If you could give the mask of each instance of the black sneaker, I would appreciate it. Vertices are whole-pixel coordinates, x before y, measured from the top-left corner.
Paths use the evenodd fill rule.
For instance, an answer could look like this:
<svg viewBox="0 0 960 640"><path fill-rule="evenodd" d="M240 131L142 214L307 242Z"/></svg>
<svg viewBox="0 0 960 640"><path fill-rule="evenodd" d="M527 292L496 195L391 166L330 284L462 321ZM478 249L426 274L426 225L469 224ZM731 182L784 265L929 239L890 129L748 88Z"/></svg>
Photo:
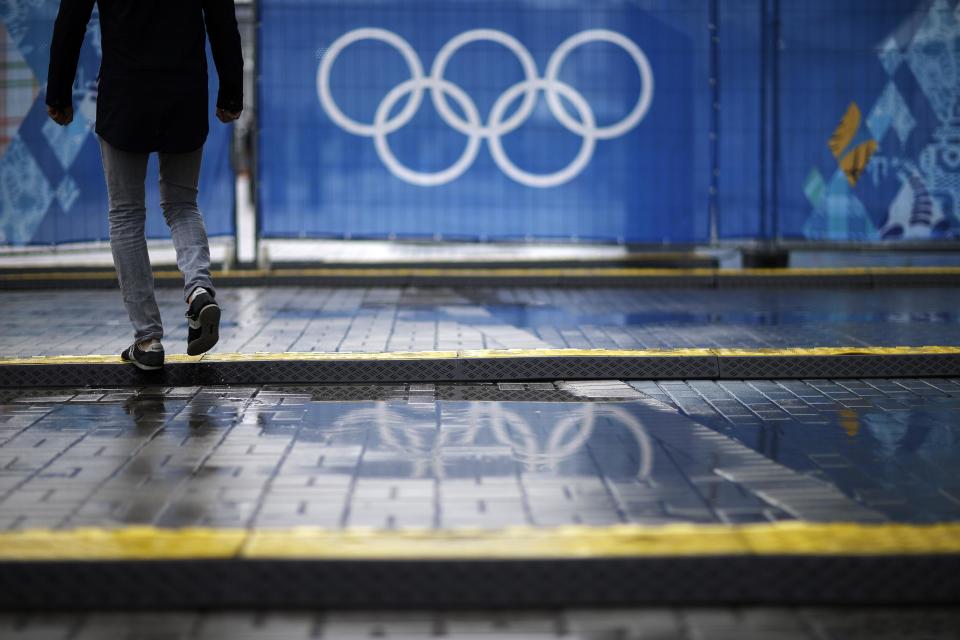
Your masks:
<svg viewBox="0 0 960 640"><path fill-rule="evenodd" d="M160 342L155 342L149 346L146 350L140 348L136 342L121 353L122 360L130 362L142 370L149 371L162 369L164 362L164 350Z"/></svg>
<svg viewBox="0 0 960 640"><path fill-rule="evenodd" d="M188 344L187 353L192 356L201 354L209 350L219 341L219 323L221 315L221 309L214 300L213 296L206 292L200 292L192 301L186 314L188 321Z"/></svg>

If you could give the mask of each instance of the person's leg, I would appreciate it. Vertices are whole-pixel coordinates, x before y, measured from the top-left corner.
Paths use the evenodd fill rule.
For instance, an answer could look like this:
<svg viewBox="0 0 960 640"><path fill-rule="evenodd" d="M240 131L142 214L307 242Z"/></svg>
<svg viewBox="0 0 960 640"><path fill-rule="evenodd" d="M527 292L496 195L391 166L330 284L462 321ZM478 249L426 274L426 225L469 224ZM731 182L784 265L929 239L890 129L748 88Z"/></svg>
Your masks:
<svg viewBox="0 0 960 640"><path fill-rule="evenodd" d="M99 138L109 203L109 231L111 248L125 306L135 331L136 343L144 343L152 339L161 339L163 335L161 317L154 293L154 281L144 233L146 210L144 185L149 154L126 152L113 147L103 139Z"/></svg>
<svg viewBox="0 0 960 640"><path fill-rule="evenodd" d="M214 300L215 293L209 270L210 255L208 241L202 216L197 206L198 184L203 148L184 154L160 153L160 184L161 204L165 218L170 228L177 255L178 266L184 277L184 298L188 305L186 316L188 320L187 355L198 355L206 352L218 342L219 336L220 307Z"/></svg>
<svg viewBox="0 0 960 640"><path fill-rule="evenodd" d="M209 268L210 256L207 236L202 216L197 205L198 185L203 147L188 153L159 153L161 206L171 233L177 256L178 267L184 276L184 295L185 301L197 287L202 287L214 296L214 290Z"/></svg>

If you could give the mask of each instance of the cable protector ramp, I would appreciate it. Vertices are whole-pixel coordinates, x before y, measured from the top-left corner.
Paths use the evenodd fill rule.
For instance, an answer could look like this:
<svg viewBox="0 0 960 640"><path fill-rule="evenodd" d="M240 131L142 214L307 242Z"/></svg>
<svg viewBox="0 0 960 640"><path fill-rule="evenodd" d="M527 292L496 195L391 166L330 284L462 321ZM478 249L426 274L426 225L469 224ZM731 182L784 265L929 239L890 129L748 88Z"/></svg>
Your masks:
<svg viewBox="0 0 960 640"><path fill-rule="evenodd" d="M267 269L219 270L211 274L218 286L523 286L617 287L630 286L715 288L738 287L823 287L960 286L960 267L868 267L757 269L735 269L682 265L674 267L664 266L599 265L585 266L574 262L549 266L472 264L468 262L452 266L408 265L322 265L307 267L276 267ZM51 288L115 288L117 283L115 270L72 270L0 270L0 290ZM182 286L184 276L174 269L162 268L153 273L158 286Z"/></svg>
<svg viewBox="0 0 960 640"><path fill-rule="evenodd" d="M960 522L928 525L791 522L752 525L692 525L537 528L524 527L500 530L329 530L302 528L270 530L121 528L117 529L29 530L0 533L0 607L9 610L112 609L368 607L511 608L535 606L797 604L956 603L960 598Z"/></svg>
<svg viewBox="0 0 960 640"><path fill-rule="evenodd" d="M0 358L0 387L58 387L163 385L176 386L239 384L484 381L625 379L638 380L850 378L925 377L960 377L960 346L921 346L913 347L826 347L779 349L697 349L623 350L597 349L519 349L404 352L213 353L202 356L168 355L163 371L143 372L115 356L55 356Z"/></svg>

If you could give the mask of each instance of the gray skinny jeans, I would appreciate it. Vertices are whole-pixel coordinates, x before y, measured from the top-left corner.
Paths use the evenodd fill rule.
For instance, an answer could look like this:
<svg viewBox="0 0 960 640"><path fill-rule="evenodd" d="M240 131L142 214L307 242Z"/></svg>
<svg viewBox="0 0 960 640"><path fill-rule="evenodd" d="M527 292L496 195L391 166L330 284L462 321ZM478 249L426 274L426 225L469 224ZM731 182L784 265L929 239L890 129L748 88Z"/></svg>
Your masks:
<svg viewBox="0 0 960 640"><path fill-rule="evenodd" d="M154 291L154 280L145 238L145 179L149 154L123 151L114 147L98 136L108 193L110 244L124 303L134 328L136 342L163 337L162 322ZM203 147L188 153L158 153L161 207L172 236L177 258L177 264L185 279L184 299L197 287L202 287L214 293L209 270L210 259L208 241L202 216L197 206L198 184Z"/></svg>

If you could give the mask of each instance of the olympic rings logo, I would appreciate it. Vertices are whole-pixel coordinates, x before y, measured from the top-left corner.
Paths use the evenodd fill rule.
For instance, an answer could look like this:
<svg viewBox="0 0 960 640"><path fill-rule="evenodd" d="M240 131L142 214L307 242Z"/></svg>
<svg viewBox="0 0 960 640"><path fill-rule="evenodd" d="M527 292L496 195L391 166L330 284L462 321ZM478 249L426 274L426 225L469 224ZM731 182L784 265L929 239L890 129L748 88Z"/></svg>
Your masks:
<svg viewBox="0 0 960 640"><path fill-rule="evenodd" d="M317 89L320 103L333 122L346 131L358 136L373 138L378 157L393 175L413 185L431 187L449 183L463 175L474 163L483 140L487 140L494 162L511 179L528 187L547 188L559 186L577 177L591 161L597 142L622 136L637 126L647 114L653 100L654 80L649 61L639 46L622 34L604 29L584 30L566 39L549 58L544 78L540 78L536 63L527 48L511 35L493 29L477 29L464 32L447 42L436 56L429 76L425 75L422 63L412 46L396 33L381 28L360 28L344 34L331 45L322 58L317 73ZM608 126L598 126L592 108L580 92L558 78L566 58L577 48L591 42L606 42L619 46L629 54L636 66L641 80L640 95L630 113L620 121ZM350 45L363 40L374 40L388 44L398 51L405 61L411 77L390 90L377 107L372 125L361 123L345 115L332 97L330 77L336 58ZM500 44L516 55L523 69L524 80L515 84L497 98L484 124L474 101L462 88L443 77L450 60L461 47L480 40ZM580 149L573 161L563 169L549 174L534 174L520 168L507 156L501 138L521 127L534 111L540 90L544 92L551 113L565 129L583 138ZM447 125L467 137L467 144L460 158L448 168L435 172L419 172L404 166L389 147L388 136L407 125L415 116L422 102L424 90L428 90L435 109ZM395 106L409 93L410 99L394 117L389 116ZM520 106L512 116L505 118L508 108L522 95ZM561 103L561 96L571 103L579 118L574 118ZM461 117L450 106L448 96L459 105L465 117Z"/></svg>

